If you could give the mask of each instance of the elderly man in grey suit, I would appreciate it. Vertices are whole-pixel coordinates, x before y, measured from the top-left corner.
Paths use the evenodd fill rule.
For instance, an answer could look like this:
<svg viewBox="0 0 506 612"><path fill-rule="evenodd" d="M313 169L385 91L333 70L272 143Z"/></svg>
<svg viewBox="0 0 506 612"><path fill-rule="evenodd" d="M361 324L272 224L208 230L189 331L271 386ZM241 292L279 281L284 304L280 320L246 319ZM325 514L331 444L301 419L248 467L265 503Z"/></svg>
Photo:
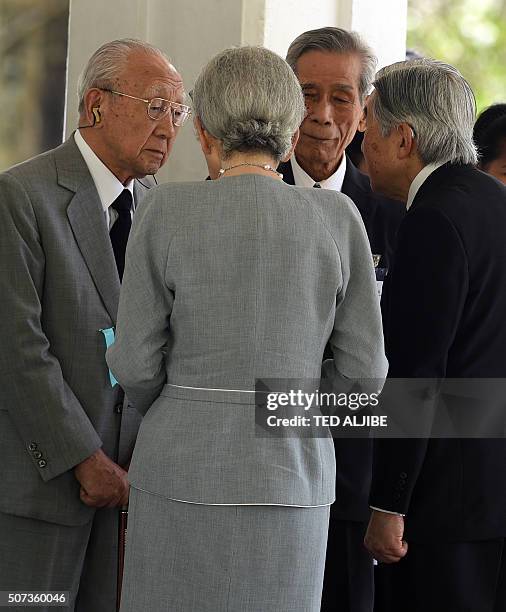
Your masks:
<svg viewBox="0 0 506 612"><path fill-rule="evenodd" d="M0 176L0 285L1 301L0 402L0 591L70 591L70 610L109 612L115 609L118 509L128 498L127 467L141 417L127 402L107 367L104 355L115 325L126 243L133 213L145 190L139 179L158 170L168 157L176 135L190 110L182 104L184 92L181 77L162 52L147 43L126 39L105 44L90 58L79 83L80 129L59 147L8 170Z"/></svg>

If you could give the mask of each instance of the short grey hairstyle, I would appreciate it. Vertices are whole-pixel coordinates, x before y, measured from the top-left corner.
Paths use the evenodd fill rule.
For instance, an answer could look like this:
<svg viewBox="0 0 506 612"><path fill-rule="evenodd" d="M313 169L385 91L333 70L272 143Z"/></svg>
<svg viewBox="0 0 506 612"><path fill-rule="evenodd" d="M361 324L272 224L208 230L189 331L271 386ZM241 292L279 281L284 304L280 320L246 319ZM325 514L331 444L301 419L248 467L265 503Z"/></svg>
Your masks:
<svg viewBox="0 0 506 612"><path fill-rule="evenodd" d="M361 58L362 68L358 85L360 98L362 103L369 92L375 75L377 59L371 48L364 42L358 33L335 27L325 27L304 32L292 42L287 52L286 60L296 74L296 66L299 59L304 53L315 50L325 52L332 52L340 54L356 54Z"/></svg>
<svg viewBox="0 0 506 612"><path fill-rule="evenodd" d="M102 88L110 88L114 86L114 81L121 73L125 66L129 56L132 52L139 51L162 58L170 64L169 58L159 49L151 44L137 39L126 38L105 43L93 53L79 77L77 89L79 105L78 109L81 114L84 110L84 98L87 91L93 87Z"/></svg>
<svg viewBox="0 0 506 612"><path fill-rule="evenodd" d="M419 155L425 164L447 162L470 164L476 164L477 158L476 148L473 142L473 129L476 110L475 98L471 87L457 69L452 66L436 60L422 58L393 64L380 70L374 83L375 91L371 104L372 111L379 124L382 135L387 136L395 126L403 122L409 124L414 131Z"/></svg>
<svg viewBox="0 0 506 612"><path fill-rule="evenodd" d="M303 94L298 80L286 62L272 51L259 47L247 46L227 49L215 55L202 70L195 83L192 95L195 115L207 131L222 142L224 157L229 157L234 151L265 151L279 161L290 151L293 136L303 120L305 113Z"/></svg>

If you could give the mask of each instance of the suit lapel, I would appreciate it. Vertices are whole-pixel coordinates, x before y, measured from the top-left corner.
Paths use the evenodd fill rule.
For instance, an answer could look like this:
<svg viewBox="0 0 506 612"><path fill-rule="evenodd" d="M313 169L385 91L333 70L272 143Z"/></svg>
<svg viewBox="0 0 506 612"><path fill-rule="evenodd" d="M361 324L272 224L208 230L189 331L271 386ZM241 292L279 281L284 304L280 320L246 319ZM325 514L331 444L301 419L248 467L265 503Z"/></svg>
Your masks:
<svg viewBox="0 0 506 612"><path fill-rule="evenodd" d="M282 173L284 182L291 185L295 185L294 177L292 167L289 159L287 162L281 162L277 168L278 172Z"/></svg>
<svg viewBox="0 0 506 612"><path fill-rule="evenodd" d="M358 209L367 229L369 225L370 213L369 207L365 204L369 199L368 191L364 188L363 181L368 179L361 174L351 161L348 156L346 159L346 170L341 191L351 199Z"/></svg>
<svg viewBox="0 0 506 612"><path fill-rule="evenodd" d="M102 206L92 178L72 136L58 151L56 157L56 162L58 177L58 183L74 192L73 196L67 208L67 215L78 246L84 259L98 291L111 318L116 321L120 287L120 283L115 262L114 255Z"/></svg>

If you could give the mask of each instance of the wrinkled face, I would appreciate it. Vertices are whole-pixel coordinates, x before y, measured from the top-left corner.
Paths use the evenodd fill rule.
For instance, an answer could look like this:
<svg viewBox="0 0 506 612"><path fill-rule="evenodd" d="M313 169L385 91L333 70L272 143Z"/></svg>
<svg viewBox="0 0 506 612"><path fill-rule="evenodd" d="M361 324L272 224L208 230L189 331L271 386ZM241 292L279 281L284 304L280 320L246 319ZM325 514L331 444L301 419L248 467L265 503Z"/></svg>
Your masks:
<svg viewBox="0 0 506 612"><path fill-rule="evenodd" d="M102 120L101 140L102 150L106 158L102 160L123 183L130 178L140 178L148 174L155 174L165 162L170 152L179 129L173 125L171 111L161 120L152 120L147 113L147 105L142 101L120 96L104 91L100 104ZM144 99L159 97L176 102L183 103L184 92L181 77L172 65L161 58L142 51L133 51L130 56L124 69L118 78L112 84L111 89Z"/></svg>
<svg viewBox="0 0 506 612"><path fill-rule="evenodd" d="M303 54L297 62L296 71L303 90L308 114L301 126L299 142L296 148L297 159L306 160L333 165L333 172L337 168L346 147L351 141L356 131L363 113L359 92L359 81L362 67L360 57L356 54L328 52L312 50Z"/></svg>
<svg viewBox="0 0 506 612"><path fill-rule="evenodd" d="M493 176L506 185L506 137L499 148L499 155L493 160L484 166L483 166L482 170Z"/></svg>
<svg viewBox="0 0 506 612"><path fill-rule="evenodd" d="M382 135L379 124L374 115L372 108L372 102L376 93L374 92L367 98L366 105L366 114L364 138L362 145L362 150L365 160L369 177L373 191L389 196L394 197L393 187L397 181L396 174L396 169L398 169L395 144L394 131L390 134L386 136Z"/></svg>

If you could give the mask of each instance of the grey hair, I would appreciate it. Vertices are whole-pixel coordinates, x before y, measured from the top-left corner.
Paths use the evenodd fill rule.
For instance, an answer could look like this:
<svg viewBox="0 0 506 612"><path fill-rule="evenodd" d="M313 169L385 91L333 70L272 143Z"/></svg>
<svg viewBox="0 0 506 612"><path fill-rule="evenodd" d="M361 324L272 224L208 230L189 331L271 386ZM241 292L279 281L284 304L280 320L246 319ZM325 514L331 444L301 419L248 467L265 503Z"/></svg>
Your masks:
<svg viewBox="0 0 506 612"><path fill-rule="evenodd" d="M78 109L81 114L84 110L84 97L87 91L93 87L104 88L111 88L115 79L120 75L126 64L129 56L132 52L139 51L162 58L170 63L169 59L161 50L147 42L135 39L126 38L105 43L93 53L79 77L78 82L77 90L79 105Z"/></svg>
<svg viewBox="0 0 506 612"><path fill-rule="evenodd" d="M215 55L202 70L196 80L192 95L196 116L207 131L221 141L225 158L235 151L265 151L279 161L290 151L293 136L303 120L305 113L304 99L299 82L287 63L275 53L265 48L246 46L227 49Z"/></svg>
<svg viewBox="0 0 506 612"><path fill-rule="evenodd" d="M343 54L357 54L361 59L362 67L358 85L360 98L362 103L369 92L375 75L377 59L372 50L362 39L358 33L335 27L325 27L304 32L292 42L287 52L286 60L296 74L296 67L298 59L305 53L313 50Z"/></svg>
<svg viewBox="0 0 506 612"><path fill-rule="evenodd" d="M380 70L374 83L375 91L371 104L372 111L379 124L383 136L388 135L395 126L406 122L414 130L419 156L425 164L447 162L470 164L476 164L477 152L473 140L473 129L476 110L475 98L470 86L457 69L452 66L436 60L423 58L393 64Z"/></svg>

